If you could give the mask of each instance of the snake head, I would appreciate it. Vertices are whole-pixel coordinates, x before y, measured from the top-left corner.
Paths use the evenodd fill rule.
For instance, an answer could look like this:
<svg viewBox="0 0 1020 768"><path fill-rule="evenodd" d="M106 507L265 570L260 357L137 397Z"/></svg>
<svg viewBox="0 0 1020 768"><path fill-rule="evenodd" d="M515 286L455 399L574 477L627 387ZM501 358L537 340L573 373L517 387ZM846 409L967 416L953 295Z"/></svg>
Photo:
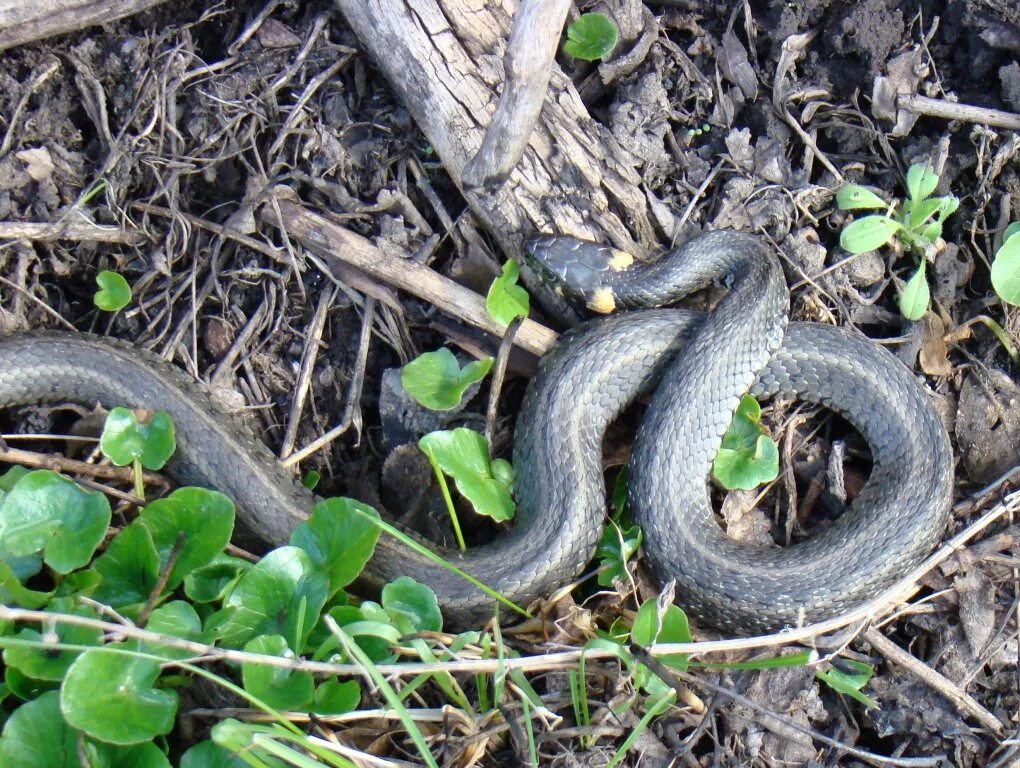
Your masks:
<svg viewBox="0 0 1020 768"><path fill-rule="evenodd" d="M585 305L592 310L603 314L613 312L618 307L613 286L615 277L633 264L633 258L624 252L610 247L565 236L541 236L526 240L523 245L526 260L545 284L550 286L558 294L576 303Z"/></svg>

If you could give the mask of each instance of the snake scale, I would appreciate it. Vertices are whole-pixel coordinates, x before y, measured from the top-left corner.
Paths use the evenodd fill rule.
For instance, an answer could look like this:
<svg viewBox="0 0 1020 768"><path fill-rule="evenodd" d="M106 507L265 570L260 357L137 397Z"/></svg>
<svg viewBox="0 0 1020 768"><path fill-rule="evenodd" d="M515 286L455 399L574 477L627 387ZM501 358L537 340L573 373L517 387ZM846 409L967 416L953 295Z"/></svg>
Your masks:
<svg viewBox="0 0 1020 768"><path fill-rule="evenodd" d="M921 560L938 542L949 517L952 488L952 451L948 436L915 376L891 354L856 333L829 326L787 322L789 296L777 258L758 238L725 230L703 234L651 264L635 262L618 251L566 238L539 238L526 247L540 274L599 311L665 304L723 279L731 289L709 315L678 309L643 309L589 322L569 332L542 360L518 416L513 450L518 511L511 530L488 545L439 553L510 599L523 604L548 595L584 572L599 541L606 507L600 443L607 426L641 393L655 389L636 438L630 473L631 510L644 531L647 560L660 581L675 579L677 600L694 617L731 633L761 632L833 617L876 594ZM178 482L216 488L236 501L243 525L270 544L286 544L293 526L309 515L315 500L238 419L220 411L190 376L133 346L84 334L32 330L0 337L0 407L67 401L167 410L175 422L179 448L168 469ZM739 398L748 391L758 397L785 395L819 403L843 415L868 441L874 464L868 481L845 513L814 538L783 548L763 548L729 540L714 520L708 479L711 466ZM432 587L448 620L463 626L492 616L493 604L472 585L383 536L366 571L367 582L379 584L404 574Z"/></svg>

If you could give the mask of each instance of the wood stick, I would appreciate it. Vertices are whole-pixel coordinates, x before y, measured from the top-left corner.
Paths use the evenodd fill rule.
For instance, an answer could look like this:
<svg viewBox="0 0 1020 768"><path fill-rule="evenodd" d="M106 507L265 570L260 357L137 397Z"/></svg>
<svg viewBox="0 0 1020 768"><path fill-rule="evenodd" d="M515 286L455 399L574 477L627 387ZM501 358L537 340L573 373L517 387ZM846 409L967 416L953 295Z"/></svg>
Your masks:
<svg viewBox="0 0 1020 768"><path fill-rule="evenodd" d="M477 154L465 165L462 179L466 187L495 186L504 181L522 157L538 120L546 95L562 28L572 0L522 0L515 14L504 60L505 81L494 113Z"/></svg>
<svg viewBox="0 0 1020 768"><path fill-rule="evenodd" d="M930 98L914 94L900 94L897 98L897 107L916 114L974 123L1020 131L1020 114L962 104Z"/></svg>
<svg viewBox="0 0 1020 768"><path fill-rule="evenodd" d="M78 31L93 25L107 23L146 10L164 2L160 0L0 0L0 51L13 47L64 33Z"/></svg>
<svg viewBox="0 0 1020 768"><path fill-rule="evenodd" d="M539 120L521 158L498 191L467 188L463 181L464 168L482 145L485 127L490 123L504 79L503 60L511 24L506 4L477 0L389 0L375 3L362 0L335 0L366 52L372 57L426 135L454 182L459 185L476 215L508 255L516 255L524 238L538 232L556 232L607 243L640 257L656 240L647 201L641 190L637 159L621 146L608 129L591 118L569 78L555 65Z"/></svg>
<svg viewBox="0 0 1020 768"><path fill-rule="evenodd" d="M131 245L139 245L146 241L144 234L137 230L102 225L86 221L65 221L47 223L23 222L0 222L0 240L64 240L98 242Z"/></svg>
<svg viewBox="0 0 1020 768"><path fill-rule="evenodd" d="M1005 727L999 719L971 696L950 680L884 636L877 628L871 627L864 632L863 637L872 647L890 661L902 667L950 701L962 712L971 716L996 735L1001 735Z"/></svg>
<svg viewBox="0 0 1020 768"><path fill-rule="evenodd" d="M293 191L283 186L274 188L273 194L282 216L282 223L278 221L270 206L263 206L260 215L267 223L282 227L322 260L331 271L338 264L350 264L378 280L396 287L433 304L443 311L496 336L502 336L504 329L488 314L483 297L423 265L386 254L365 238L306 208L298 202ZM530 320L524 320L515 338L517 345L540 357L556 342L557 334L549 328Z"/></svg>

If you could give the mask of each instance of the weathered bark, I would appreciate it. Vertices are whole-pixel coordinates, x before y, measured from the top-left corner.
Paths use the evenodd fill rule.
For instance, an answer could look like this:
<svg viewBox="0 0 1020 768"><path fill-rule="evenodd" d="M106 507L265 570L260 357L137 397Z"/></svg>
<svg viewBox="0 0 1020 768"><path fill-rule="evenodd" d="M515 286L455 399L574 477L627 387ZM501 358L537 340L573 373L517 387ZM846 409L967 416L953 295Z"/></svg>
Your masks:
<svg viewBox="0 0 1020 768"><path fill-rule="evenodd" d="M504 61L505 81L492 119L486 130L481 148L464 168L463 185L472 188L502 183L521 159L538 120L546 96L561 32L571 0L522 0L515 15Z"/></svg>
<svg viewBox="0 0 1020 768"><path fill-rule="evenodd" d="M516 1L512 0L335 0L366 51L370 54L429 139L456 184L461 185L465 165L479 150L504 80L503 59ZM539 231L558 232L604 241L631 252L642 252L654 239L647 203L641 191L634 161L605 128L591 119L570 80L555 65L541 116L523 157L498 191L460 188L474 211L508 254L518 253L522 238Z"/></svg>
<svg viewBox="0 0 1020 768"><path fill-rule="evenodd" d="M22 44L69 32L80 30L92 25L106 23L137 13L159 4L164 0L0 0L0 51Z"/></svg>

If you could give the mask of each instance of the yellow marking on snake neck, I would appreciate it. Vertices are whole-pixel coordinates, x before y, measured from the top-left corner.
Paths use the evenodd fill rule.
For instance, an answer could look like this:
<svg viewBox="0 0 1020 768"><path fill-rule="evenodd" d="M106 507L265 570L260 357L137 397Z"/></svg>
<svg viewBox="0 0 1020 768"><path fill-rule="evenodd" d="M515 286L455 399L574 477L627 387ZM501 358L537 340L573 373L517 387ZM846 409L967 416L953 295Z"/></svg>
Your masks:
<svg viewBox="0 0 1020 768"><path fill-rule="evenodd" d="M634 260L633 256L621 250L613 249L613 254L608 264L609 268L613 271L617 272L625 270L633 264Z"/></svg>
<svg viewBox="0 0 1020 768"><path fill-rule="evenodd" d="M587 303L588 307L594 311L603 314L608 314L613 312L616 308L615 299L612 289L607 287L600 287L595 292L592 297Z"/></svg>

